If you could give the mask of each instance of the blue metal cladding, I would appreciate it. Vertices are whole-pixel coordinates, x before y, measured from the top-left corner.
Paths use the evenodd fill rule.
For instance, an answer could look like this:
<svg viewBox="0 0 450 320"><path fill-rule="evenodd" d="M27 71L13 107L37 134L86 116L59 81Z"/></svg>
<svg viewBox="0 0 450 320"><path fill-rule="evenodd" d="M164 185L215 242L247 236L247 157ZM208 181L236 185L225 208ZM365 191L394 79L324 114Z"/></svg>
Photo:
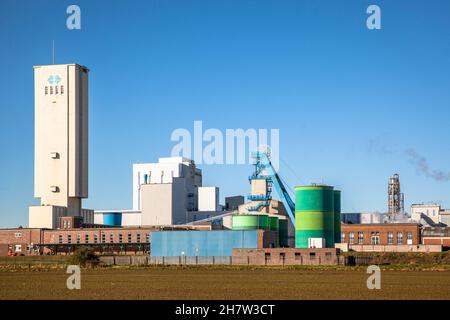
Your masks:
<svg viewBox="0 0 450 320"><path fill-rule="evenodd" d="M151 243L151 256L232 256L232 248L257 248L258 242L258 230L237 230L235 231L218 230L214 231L170 231L152 232Z"/></svg>
<svg viewBox="0 0 450 320"><path fill-rule="evenodd" d="M121 226L122 224L122 213L118 212L113 212L115 213L104 213L103 216L103 223L104 225L117 226Z"/></svg>

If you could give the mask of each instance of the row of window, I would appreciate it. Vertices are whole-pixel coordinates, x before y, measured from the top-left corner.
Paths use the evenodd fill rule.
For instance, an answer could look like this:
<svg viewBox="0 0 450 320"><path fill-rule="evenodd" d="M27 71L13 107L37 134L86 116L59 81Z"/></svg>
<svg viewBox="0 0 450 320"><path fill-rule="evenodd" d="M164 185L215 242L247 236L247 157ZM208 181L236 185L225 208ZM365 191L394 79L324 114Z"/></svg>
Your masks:
<svg viewBox="0 0 450 320"><path fill-rule="evenodd" d="M91 243L91 239L89 234L85 234L84 237L84 243ZM107 240L106 234L102 232L101 237L101 243L107 243L106 238ZM114 234L112 233L110 234L109 235L109 243L115 243ZM67 242L65 243L71 244L73 239L71 234L67 234ZM92 242L95 243L99 243L98 234L94 234L93 237ZM60 234L58 237L58 241L59 245L64 243L63 235ZM81 242L81 235L77 233L75 242L78 244L82 243ZM127 242L130 243L132 242L132 234L128 232L127 237ZM123 234L119 234L118 241L118 243L123 243L124 239ZM141 234L137 233L139 234L136 234L136 241L137 243L141 243ZM150 234L146 232L145 239L146 237L145 242L149 243L150 241Z"/></svg>
<svg viewBox="0 0 450 320"><path fill-rule="evenodd" d="M371 232L371 244L376 245L380 244L380 233L378 232ZM357 232L357 243L360 244L364 244L364 233L362 232ZM392 232L388 232L387 235L387 243L390 244L394 244L394 233ZM348 240L349 244L354 244L355 242L355 232L349 232L348 235L349 239ZM403 232L397 232L397 244L403 244ZM413 233L411 232L407 232L407 240L413 240ZM345 236L345 232L341 232L341 242L344 243L346 242Z"/></svg>
<svg viewBox="0 0 450 320"><path fill-rule="evenodd" d="M51 94L49 95L58 94L64 94L64 86L62 85L58 86L45 86L45 95Z"/></svg>
<svg viewBox="0 0 450 320"><path fill-rule="evenodd" d="M295 260L302 260L302 258L301 253L297 252L294 254ZM312 260L316 258L316 253L314 252L309 252L309 259L311 259ZM332 253L330 252L326 252L325 254L325 258L328 260L332 258ZM271 260L271 253L267 252L265 254L265 259L267 260ZM280 253L279 254L279 259L284 260L286 255L284 254L286 253L282 252Z"/></svg>

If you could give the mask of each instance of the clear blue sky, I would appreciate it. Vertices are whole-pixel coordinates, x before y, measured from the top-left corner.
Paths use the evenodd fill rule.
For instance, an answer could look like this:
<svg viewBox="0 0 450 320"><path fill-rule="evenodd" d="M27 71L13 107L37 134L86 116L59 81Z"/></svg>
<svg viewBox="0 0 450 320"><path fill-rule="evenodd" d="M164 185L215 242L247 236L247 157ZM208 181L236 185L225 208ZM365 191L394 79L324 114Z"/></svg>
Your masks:
<svg viewBox="0 0 450 320"><path fill-rule="evenodd" d="M98 209L131 208L132 162L155 162L159 156L169 156L174 143L170 141L170 133L177 128L192 129L194 120L202 120L205 128L280 128L280 156L296 174L281 164L280 172L291 187L303 183L324 182L342 189L344 211L386 210L386 193L388 177L395 172L399 172L408 210L411 203L437 201L450 208L450 181L432 178L440 175L432 171L450 172L450 5L448 1L326 1L204 0L92 1L29 1L3 0L0 4L0 59L2 66L0 81L1 102L0 107L0 228L27 224L28 206L39 202L33 196L33 124L34 118L33 65L50 64L52 39L56 41L56 63L80 63L90 68L90 187L89 198L83 206ZM247 178L252 168L247 165L202 166L205 184L220 186L221 196L247 193L249 189ZM371 31L366 28L366 9L369 4L378 4L382 11L382 30ZM66 7L73 2L81 7L81 31L66 29ZM413 149L419 156L413 159L406 149ZM427 163L417 164L424 156Z"/></svg>

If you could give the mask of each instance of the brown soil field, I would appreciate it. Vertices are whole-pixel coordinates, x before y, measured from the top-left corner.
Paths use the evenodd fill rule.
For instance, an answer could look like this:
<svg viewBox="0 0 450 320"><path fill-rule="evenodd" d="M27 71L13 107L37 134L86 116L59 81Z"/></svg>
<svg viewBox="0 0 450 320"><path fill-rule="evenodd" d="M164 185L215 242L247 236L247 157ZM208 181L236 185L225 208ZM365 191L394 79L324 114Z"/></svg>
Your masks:
<svg viewBox="0 0 450 320"><path fill-rule="evenodd" d="M0 270L0 299L162 299L296 299L445 299L450 300L450 271L419 271L381 270L381 290L368 290L366 284L368 276L364 269L352 270L332 270L266 269L262 268L252 269L223 268L139 268L131 269L123 268L81 269L81 290L70 290L66 288L67 275L64 268L50 270Z"/></svg>

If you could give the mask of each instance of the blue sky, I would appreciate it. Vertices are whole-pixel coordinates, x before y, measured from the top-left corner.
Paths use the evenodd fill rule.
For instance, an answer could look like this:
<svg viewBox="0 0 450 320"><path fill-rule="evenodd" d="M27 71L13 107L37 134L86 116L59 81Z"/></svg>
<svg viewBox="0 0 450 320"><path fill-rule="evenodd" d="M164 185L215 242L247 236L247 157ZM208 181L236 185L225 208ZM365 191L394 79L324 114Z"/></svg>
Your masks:
<svg viewBox="0 0 450 320"><path fill-rule="evenodd" d="M291 187L309 182L324 182L342 189L343 211L386 211L386 193L388 176L399 172L408 210L411 203L437 201L450 208L450 181L433 179L433 170L450 172L450 25L448 1L264 1L233 0L63 1L23 1L3 0L0 4L0 60L2 64L0 119L0 228L27 224L28 206L40 203L33 196L33 124L34 118L33 65L50 64L52 39L56 41L56 63L80 63L90 68L90 149L89 198L83 206L98 209L131 208L131 180L132 162L155 162L159 156L168 156L175 143L169 140L173 130L179 128L193 129L193 120L202 120L204 128L245 128L280 129L281 174ZM221 196L247 193L249 189L247 178L251 170L250 165L209 165L203 166L204 184L220 186ZM378 4L382 11L382 30L366 29L366 9L369 4ZM81 30L68 30L66 9L72 3L81 7ZM418 156L414 159L405 152L411 148Z"/></svg>

